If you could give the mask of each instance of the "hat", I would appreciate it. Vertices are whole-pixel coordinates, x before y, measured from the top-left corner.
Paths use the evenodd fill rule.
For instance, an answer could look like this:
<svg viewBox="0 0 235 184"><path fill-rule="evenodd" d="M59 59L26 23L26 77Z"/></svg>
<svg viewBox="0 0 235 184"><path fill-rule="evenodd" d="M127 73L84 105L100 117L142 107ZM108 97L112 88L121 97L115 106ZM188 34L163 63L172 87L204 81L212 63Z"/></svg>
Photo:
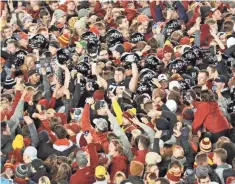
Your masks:
<svg viewBox="0 0 235 184"><path fill-rule="evenodd" d="M83 40L82 40L78 42L75 42L76 46L77 47L82 46L84 48L82 49L87 49L87 42ZM78 58L83 57L85 57L83 55Z"/></svg>
<svg viewBox="0 0 235 184"><path fill-rule="evenodd" d="M103 166L97 166L95 169L95 177L98 178L104 178L107 174L106 168Z"/></svg>
<svg viewBox="0 0 235 184"><path fill-rule="evenodd" d="M141 23L146 21L150 21L149 20L148 16L147 16L143 14L142 15L138 15L137 17L137 21Z"/></svg>
<svg viewBox="0 0 235 184"><path fill-rule="evenodd" d="M108 49L111 51L115 51L120 53L120 55L124 53L125 52L124 48L122 44L116 44L118 45L114 45L114 46Z"/></svg>
<svg viewBox="0 0 235 184"><path fill-rule="evenodd" d="M35 74L39 74L38 70L36 69L31 69L30 71L29 69L28 76L29 77Z"/></svg>
<svg viewBox="0 0 235 184"><path fill-rule="evenodd" d="M58 31L59 31L59 28L57 26L53 25L49 28L49 32Z"/></svg>
<svg viewBox="0 0 235 184"><path fill-rule="evenodd" d="M18 149L22 149L24 146L23 136L19 134L17 135L16 136L12 143L12 147L14 150L18 148Z"/></svg>
<svg viewBox="0 0 235 184"><path fill-rule="evenodd" d="M80 132L76 135L76 143L80 149L81 148L87 146L87 143L85 137L84 139L84 135L82 131Z"/></svg>
<svg viewBox="0 0 235 184"><path fill-rule="evenodd" d="M74 27L75 29L80 28L81 28L85 29L86 27L86 17L83 17L81 18L77 21L75 22Z"/></svg>
<svg viewBox="0 0 235 184"><path fill-rule="evenodd" d="M145 159L145 163L148 165L155 165L161 162L162 158L161 155L157 154L159 153L153 152L148 152L146 155Z"/></svg>
<svg viewBox="0 0 235 184"><path fill-rule="evenodd" d="M163 53L174 53L174 52L173 48L169 45L165 45L163 49Z"/></svg>
<svg viewBox="0 0 235 184"><path fill-rule="evenodd" d="M209 138L207 137L203 138L200 142L200 146L199 144L200 147L200 150L204 152L210 152L212 148L212 144Z"/></svg>
<svg viewBox="0 0 235 184"><path fill-rule="evenodd" d="M168 170L167 175L167 179L169 179L171 181L175 182L179 182L181 177L182 172L180 167L176 165L174 165Z"/></svg>
<svg viewBox="0 0 235 184"><path fill-rule="evenodd" d="M27 176L28 169L26 165L22 164L18 164L15 170L15 177L23 179L25 179Z"/></svg>
<svg viewBox="0 0 235 184"><path fill-rule="evenodd" d="M168 122L165 118L159 117L161 118L155 119L155 123L158 130L169 130L170 129L170 125L169 120Z"/></svg>
<svg viewBox="0 0 235 184"><path fill-rule="evenodd" d="M29 21L27 20L33 21L33 19L30 15L26 14L28 15L24 15L21 20L21 21L23 24L27 21Z"/></svg>
<svg viewBox="0 0 235 184"><path fill-rule="evenodd" d="M2 86L7 89L12 89L13 87L13 85L14 87L16 83L15 79L14 79L9 76L6 78L4 85Z"/></svg>
<svg viewBox="0 0 235 184"><path fill-rule="evenodd" d="M47 109L49 105L49 103L47 99L42 99L38 101L38 105L39 104L43 106Z"/></svg>
<svg viewBox="0 0 235 184"><path fill-rule="evenodd" d="M177 81L171 81L169 84L169 90L173 90L174 87L178 87L176 88L181 89L181 86L179 82Z"/></svg>
<svg viewBox="0 0 235 184"><path fill-rule="evenodd" d="M24 32L18 32L17 35L18 40L19 40L23 39L28 40L28 34L27 34Z"/></svg>
<svg viewBox="0 0 235 184"><path fill-rule="evenodd" d="M69 35L67 34L63 34L58 37L58 42L59 40L60 44L64 45L65 47L68 46L69 42Z"/></svg>
<svg viewBox="0 0 235 184"><path fill-rule="evenodd" d="M97 90L93 93L93 97L95 101L105 100L104 99L104 91L102 90Z"/></svg>
<svg viewBox="0 0 235 184"><path fill-rule="evenodd" d="M132 117L133 119L135 115L132 111L128 110L124 112L123 113L123 117L124 117L130 121L132 122Z"/></svg>
<svg viewBox="0 0 235 184"><path fill-rule="evenodd" d="M181 45L189 45L190 43L190 38L185 36L186 37L181 38L179 42Z"/></svg>
<svg viewBox="0 0 235 184"><path fill-rule="evenodd" d="M168 77L164 74L160 74L157 79L158 79L159 83L160 82L164 80L168 80Z"/></svg>
<svg viewBox="0 0 235 184"><path fill-rule="evenodd" d="M138 161L131 161L130 166L130 174L133 176L139 176L143 173L144 169L144 164Z"/></svg>
<svg viewBox="0 0 235 184"><path fill-rule="evenodd" d="M37 149L36 148L32 146L28 146L24 151L24 153L23 154L28 156L32 159L31 160L37 159Z"/></svg>
<svg viewBox="0 0 235 184"><path fill-rule="evenodd" d="M215 77L217 78L213 81L218 82L225 83L226 85L227 81L227 80L225 76L221 75L217 76L219 77Z"/></svg>
<svg viewBox="0 0 235 184"><path fill-rule="evenodd" d="M88 162L88 161L84 152L80 150L79 150L76 155L76 160L78 164L79 167L82 167L87 166Z"/></svg>
<svg viewBox="0 0 235 184"><path fill-rule="evenodd" d="M93 120L93 122L99 130L104 131L108 129L108 124L106 120L102 118L97 118Z"/></svg>
<svg viewBox="0 0 235 184"><path fill-rule="evenodd" d="M46 172L46 169L44 163L41 159L34 159L31 163L32 166L36 171L37 172L43 171Z"/></svg>
<svg viewBox="0 0 235 184"><path fill-rule="evenodd" d="M177 111L177 104L174 100L170 99L171 100L167 100L166 104L165 104L170 111L174 113Z"/></svg>
<svg viewBox="0 0 235 184"><path fill-rule="evenodd" d="M56 20L57 20L66 15L66 12L60 9L56 9L53 14L55 16Z"/></svg>
<svg viewBox="0 0 235 184"><path fill-rule="evenodd" d="M60 48L59 42L55 41L50 41L49 46L54 47L58 49Z"/></svg>
<svg viewBox="0 0 235 184"><path fill-rule="evenodd" d="M86 9L80 9L77 13L78 17L80 18L84 17L88 17L89 15L89 11Z"/></svg>

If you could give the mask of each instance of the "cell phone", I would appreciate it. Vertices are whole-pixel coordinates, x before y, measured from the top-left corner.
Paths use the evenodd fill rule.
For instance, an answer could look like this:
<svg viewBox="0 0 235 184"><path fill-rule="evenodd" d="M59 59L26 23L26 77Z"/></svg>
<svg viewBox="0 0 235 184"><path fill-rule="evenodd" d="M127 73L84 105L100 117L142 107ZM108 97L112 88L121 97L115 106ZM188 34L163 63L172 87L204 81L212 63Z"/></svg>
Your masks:
<svg viewBox="0 0 235 184"><path fill-rule="evenodd" d="M100 106L103 107L105 107L106 102L104 101L106 100L101 100L100 102Z"/></svg>
<svg viewBox="0 0 235 184"><path fill-rule="evenodd" d="M217 89L217 86L215 85L212 86L212 90L214 93Z"/></svg>
<svg viewBox="0 0 235 184"><path fill-rule="evenodd" d="M158 25L157 23L153 23L152 28L155 29L159 26Z"/></svg>

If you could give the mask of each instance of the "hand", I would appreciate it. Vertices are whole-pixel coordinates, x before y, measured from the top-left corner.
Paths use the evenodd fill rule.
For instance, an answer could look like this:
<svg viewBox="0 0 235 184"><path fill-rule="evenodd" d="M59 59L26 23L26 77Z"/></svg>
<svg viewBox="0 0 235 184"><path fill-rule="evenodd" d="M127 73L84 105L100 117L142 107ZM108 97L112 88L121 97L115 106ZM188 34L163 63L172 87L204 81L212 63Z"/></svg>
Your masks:
<svg viewBox="0 0 235 184"><path fill-rule="evenodd" d="M174 132L174 136L178 138L179 137L181 136L181 131L179 130L174 129L173 132Z"/></svg>
<svg viewBox="0 0 235 184"><path fill-rule="evenodd" d="M78 72L77 75L77 79L80 81L83 75L84 74L82 74Z"/></svg>
<svg viewBox="0 0 235 184"><path fill-rule="evenodd" d="M157 130L155 134L155 138L156 138L160 139L162 136L162 130Z"/></svg>
<svg viewBox="0 0 235 184"><path fill-rule="evenodd" d="M37 103L36 108L40 114L42 111L42 109L40 104L38 104Z"/></svg>
<svg viewBox="0 0 235 184"><path fill-rule="evenodd" d="M77 73L77 70L72 70L71 73L71 77L74 78Z"/></svg>
<svg viewBox="0 0 235 184"><path fill-rule="evenodd" d="M86 99L86 103L88 103L90 105L94 104L94 100L93 97L90 97Z"/></svg>
<svg viewBox="0 0 235 184"><path fill-rule="evenodd" d="M142 123L139 121L137 117L136 117L132 118L132 120L133 124L138 125Z"/></svg>
<svg viewBox="0 0 235 184"><path fill-rule="evenodd" d="M142 117L141 120L144 124L145 124L149 123L148 119L146 117Z"/></svg>
<svg viewBox="0 0 235 184"><path fill-rule="evenodd" d="M24 118L23 116L24 120L26 123L28 125L33 123L33 120L28 116L24 116Z"/></svg>
<svg viewBox="0 0 235 184"><path fill-rule="evenodd" d="M108 92L109 98L113 101L111 102L116 101L118 100L116 99L118 99L116 95L112 94L114 93L110 91Z"/></svg>
<svg viewBox="0 0 235 184"><path fill-rule="evenodd" d="M160 111L158 111L153 109L149 111L148 116L151 117L157 117L161 116L162 112Z"/></svg>
<svg viewBox="0 0 235 184"><path fill-rule="evenodd" d="M14 9L12 0L8 0L8 4L10 11L13 11Z"/></svg>
<svg viewBox="0 0 235 184"><path fill-rule="evenodd" d="M154 78L152 80L153 85L154 84L159 88L161 88L161 84L159 83L158 79Z"/></svg>
<svg viewBox="0 0 235 184"><path fill-rule="evenodd" d="M92 142L93 138L90 132L88 134L83 137L86 139L87 144L93 143Z"/></svg>

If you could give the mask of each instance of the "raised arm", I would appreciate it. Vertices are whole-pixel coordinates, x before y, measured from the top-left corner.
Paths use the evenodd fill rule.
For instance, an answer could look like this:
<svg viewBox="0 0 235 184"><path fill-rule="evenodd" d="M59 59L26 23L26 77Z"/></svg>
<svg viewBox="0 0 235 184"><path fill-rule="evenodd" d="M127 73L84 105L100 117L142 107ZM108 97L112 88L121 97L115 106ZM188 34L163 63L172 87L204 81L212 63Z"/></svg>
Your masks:
<svg viewBox="0 0 235 184"><path fill-rule="evenodd" d="M34 147L37 147L39 142L38 134L36 130L36 128L32 119L28 116L24 116L24 120L26 123L28 127L30 134L31 139L32 141L31 145Z"/></svg>
<svg viewBox="0 0 235 184"><path fill-rule="evenodd" d="M106 91L108 87L108 84L106 80L101 77L97 71L97 67L96 63L92 63L92 74L95 75L96 75L98 82Z"/></svg>
<svg viewBox="0 0 235 184"><path fill-rule="evenodd" d="M118 123L115 117L110 111L107 107L108 116L109 120L111 123L111 128L112 128L114 133L116 134L114 135L117 135L123 144L124 148L124 153L128 158L130 162L133 157L130 147L131 147L130 143L126 135L121 128Z"/></svg>
<svg viewBox="0 0 235 184"><path fill-rule="evenodd" d="M137 86L138 80L138 68L136 63L132 63L132 77L129 84L129 88L131 92L135 92Z"/></svg>

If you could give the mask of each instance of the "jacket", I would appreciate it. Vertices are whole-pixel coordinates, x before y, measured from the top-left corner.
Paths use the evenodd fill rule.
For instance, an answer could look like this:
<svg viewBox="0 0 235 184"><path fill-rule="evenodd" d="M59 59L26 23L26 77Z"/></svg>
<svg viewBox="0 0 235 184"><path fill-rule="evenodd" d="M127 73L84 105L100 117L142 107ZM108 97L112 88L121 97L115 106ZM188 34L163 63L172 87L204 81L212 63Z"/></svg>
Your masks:
<svg viewBox="0 0 235 184"><path fill-rule="evenodd" d="M113 157L112 161L109 167L110 178L111 180L112 181L116 173L119 171L123 172L125 175L126 176L127 176L128 162L128 160L126 156L124 155L118 155L114 157Z"/></svg>
<svg viewBox="0 0 235 184"><path fill-rule="evenodd" d="M144 149L146 150L138 150L136 154L136 157L132 160L137 161L138 161L144 164L145 166L145 159L146 155L149 151L149 149Z"/></svg>
<svg viewBox="0 0 235 184"><path fill-rule="evenodd" d="M96 181L94 176L95 174L95 169L98 164L98 155L96 151L96 148L94 144L90 143L89 145L88 143L88 151L90 155L90 166L80 169L78 169L76 173L71 176L69 184L85 184L94 183Z"/></svg>
<svg viewBox="0 0 235 184"><path fill-rule="evenodd" d="M108 152L109 143L107 137L107 133L103 133L97 132L96 131L92 126L90 122L90 105L88 104L86 104L83 111L82 115L82 119L81 124L82 131L84 131L88 130L91 134L95 142L97 142L101 144L103 149L105 153L109 153Z"/></svg>
<svg viewBox="0 0 235 184"><path fill-rule="evenodd" d="M226 163L225 163L221 165L216 167L215 171L218 175L220 179L222 184L226 184L225 183L223 175L224 170L229 169L233 168L232 167L232 166Z"/></svg>
<svg viewBox="0 0 235 184"><path fill-rule="evenodd" d="M131 183L136 184L144 184L143 178L142 180L140 176L129 176L128 179L125 180L120 183L123 184L128 184L130 183L133 184Z"/></svg>
<svg viewBox="0 0 235 184"><path fill-rule="evenodd" d="M19 102L15 110L13 115L11 116L10 120L7 121L7 125L9 126L11 135L5 135L1 134L1 151L6 154L8 154L12 149L12 145L11 145L13 140L15 136L15 131L18 126L20 122L20 117L24 116L23 115L24 101L19 101Z"/></svg>
<svg viewBox="0 0 235 184"><path fill-rule="evenodd" d="M196 111L194 115L194 120L192 126L192 130L193 134L196 134L197 132L202 126L207 130L212 133L218 133L224 130L229 129L229 124L227 120L222 113L219 107L217 102L195 102L192 104L196 107Z"/></svg>

